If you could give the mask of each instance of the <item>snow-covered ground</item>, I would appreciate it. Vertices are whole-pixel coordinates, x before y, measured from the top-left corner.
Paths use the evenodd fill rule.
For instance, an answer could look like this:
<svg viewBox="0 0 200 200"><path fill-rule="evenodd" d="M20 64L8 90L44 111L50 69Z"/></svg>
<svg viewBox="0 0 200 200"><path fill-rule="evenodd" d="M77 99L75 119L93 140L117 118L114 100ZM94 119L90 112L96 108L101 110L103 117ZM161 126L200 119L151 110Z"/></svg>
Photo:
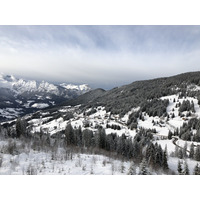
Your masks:
<svg viewBox="0 0 200 200"><path fill-rule="evenodd" d="M46 123L47 120L43 112L40 118L41 119L34 119L29 121L29 124L34 124L34 126L32 130L32 132L39 131L42 129L45 133L47 132L51 134L51 135L56 133L65 129L68 123L71 123L72 127L75 128L79 128L79 125L82 129L82 130L86 129L84 125L84 124L89 122L90 126L86 128L89 129L93 131L97 131L97 126L101 126L106 129L106 134L115 133L120 136L120 135L125 134L134 137L136 134L136 130L131 130L126 126L124 122L122 122L119 118L119 116L111 116L109 119L110 113L110 112L107 113L104 107L99 106L97 109L96 113L92 114L89 116L83 116L83 113L77 113L74 108L73 108L69 106L67 107L63 107L63 108L59 110L59 112L64 113L69 112L73 112L74 116L75 117L69 120L64 120L63 117L58 118ZM107 124L111 126L112 125L116 125L120 127L120 130L116 130L109 128L106 127ZM91 111L91 109L89 109L85 112L87 112Z"/></svg>
<svg viewBox="0 0 200 200"><path fill-rule="evenodd" d="M24 144L18 140L14 142L16 142L17 148L21 153L14 155L9 154L5 153L0 153L0 175L24 175L28 174L47 175L84 175L123 175L127 174L132 163L124 161L117 160L101 155L97 155L74 153L70 153L69 151L62 148L57 148L53 150L46 151L36 151L32 149L28 149L27 146L25 147L19 146ZM4 151L12 140L0 140L0 149ZM139 167L135 165L135 169L138 174L139 171Z"/></svg>
<svg viewBox="0 0 200 200"><path fill-rule="evenodd" d="M186 162L188 164L189 172L190 175L193 175L194 169L197 163L200 164L200 162L194 161L196 160L186 159L180 159L173 157L169 157L168 162L169 168L177 173L178 160L179 162L179 159L182 165L182 168L184 168L184 163Z"/></svg>
<svg viewBox="0 0 200 200"><path fill-rule="evenodd" d="M42 109L50 106L46 103L35 103L30 107Z"/></svg>
<svg viewBox="0 0 200 200"><path fill-rule="evenodd" d="M32 173L39 175L98 175L123 175L127 174L131 163L129 162L123 162L118 160L114 160L110 158L100 155L75 154L74 154L72 159L64 160L61 156L55 160L52 159L52 155L48 153L31 151L30 153L23 153L17 156L13 156L9 154L3 156L2 163L0 169L0 175L23 175ZM124 168L122 173L122 164Z"/></svg>

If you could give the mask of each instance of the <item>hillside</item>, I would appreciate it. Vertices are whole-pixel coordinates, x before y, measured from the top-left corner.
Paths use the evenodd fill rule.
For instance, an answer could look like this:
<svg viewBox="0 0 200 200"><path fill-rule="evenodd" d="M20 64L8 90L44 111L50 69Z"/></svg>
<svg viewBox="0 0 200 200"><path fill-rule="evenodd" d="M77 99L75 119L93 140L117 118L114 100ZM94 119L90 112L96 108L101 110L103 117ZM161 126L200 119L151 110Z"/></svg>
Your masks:
<svg viewBox="0 0 200 200"><path fill-rule="evenodd" d="M167 78L161 78L150 80L140 81L134 82L128 85L117 87L111 90L105 92L86 103L85 104L84 99L81 95L76 101L79 102L76 104L83 104L88 107L89 106L95 106L100 105L105 107L107 111L111 111L114 114L120 114L121 117L134 107L142 106L142 104L146 104L149 100L161 98L163 96L177 94L178 92L182 96L186 95L191 96L195 96L200 99L200 72L190 72ZM66 104L69 105L69 103ZM73 104L74 106L74 101Z"/></svg>

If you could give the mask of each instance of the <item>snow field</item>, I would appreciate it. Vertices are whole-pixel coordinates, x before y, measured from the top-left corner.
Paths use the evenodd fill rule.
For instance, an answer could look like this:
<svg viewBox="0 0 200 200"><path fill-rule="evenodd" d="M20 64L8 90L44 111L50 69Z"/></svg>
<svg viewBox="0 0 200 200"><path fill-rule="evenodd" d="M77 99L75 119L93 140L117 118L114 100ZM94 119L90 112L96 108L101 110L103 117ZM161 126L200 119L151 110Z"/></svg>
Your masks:
<svg viewBox="0 0 200 200"><path fill-rule="evenodd" d="M185 161L188 165L190 175L192 175L195 167L197 163L200 164L200 162L194 160L188 159L181 159L173 157L169 157L168 162L169 168L175 172L176 172L177 175L177 170L178 162L180 159L182 166L183 169L184 167L184 163Z"/></svg>
<svg viewBox="0 0 200 200"><path fill-rule="evenodd" d="M70 155L66 161L64 153L55 154L55 156L51 153L39 152L31 150L31 151L27 153L23 153L14 156L9 154L4 154L0 155L2 159L0 169L0 175L31 175L29 174L38 175L126 175L132 162L123 162L118 160L114 160L105 156L101 155L76 154ZM139 173L139 167L136 167L136 172Z"/></svg>

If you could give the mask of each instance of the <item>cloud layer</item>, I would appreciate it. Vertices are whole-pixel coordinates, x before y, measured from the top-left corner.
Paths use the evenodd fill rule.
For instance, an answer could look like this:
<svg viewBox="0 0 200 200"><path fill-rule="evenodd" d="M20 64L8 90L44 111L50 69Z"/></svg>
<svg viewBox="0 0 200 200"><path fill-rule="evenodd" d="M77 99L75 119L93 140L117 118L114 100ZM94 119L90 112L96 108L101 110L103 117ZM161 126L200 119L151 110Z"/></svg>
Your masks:
<svg viewBox="0 0 200 200"><path fill-rule="evenodd" d="M46 80L56 82L83 83L88 83L93 87L102 87L107 89L129 83L138 80L172 75L189 71L198 71L200 68L200 26L0 26L0 71L2 72L39 80Z"/></svg>

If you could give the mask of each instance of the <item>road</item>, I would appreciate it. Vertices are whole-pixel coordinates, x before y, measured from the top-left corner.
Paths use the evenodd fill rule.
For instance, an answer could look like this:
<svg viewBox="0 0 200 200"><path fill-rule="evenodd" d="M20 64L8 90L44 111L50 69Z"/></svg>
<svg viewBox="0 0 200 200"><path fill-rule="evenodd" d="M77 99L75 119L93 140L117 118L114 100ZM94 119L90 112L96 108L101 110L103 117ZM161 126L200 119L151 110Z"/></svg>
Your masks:
<svg viewBox="0 0 200 200"><path fill-rule="evenodd" d="M178 138L177 137L173 137L172 142L173 144L179 148L184 149L184 148L178 145L177 144ZM189 150L185 150L189 153L191 152Z"/></svg>

